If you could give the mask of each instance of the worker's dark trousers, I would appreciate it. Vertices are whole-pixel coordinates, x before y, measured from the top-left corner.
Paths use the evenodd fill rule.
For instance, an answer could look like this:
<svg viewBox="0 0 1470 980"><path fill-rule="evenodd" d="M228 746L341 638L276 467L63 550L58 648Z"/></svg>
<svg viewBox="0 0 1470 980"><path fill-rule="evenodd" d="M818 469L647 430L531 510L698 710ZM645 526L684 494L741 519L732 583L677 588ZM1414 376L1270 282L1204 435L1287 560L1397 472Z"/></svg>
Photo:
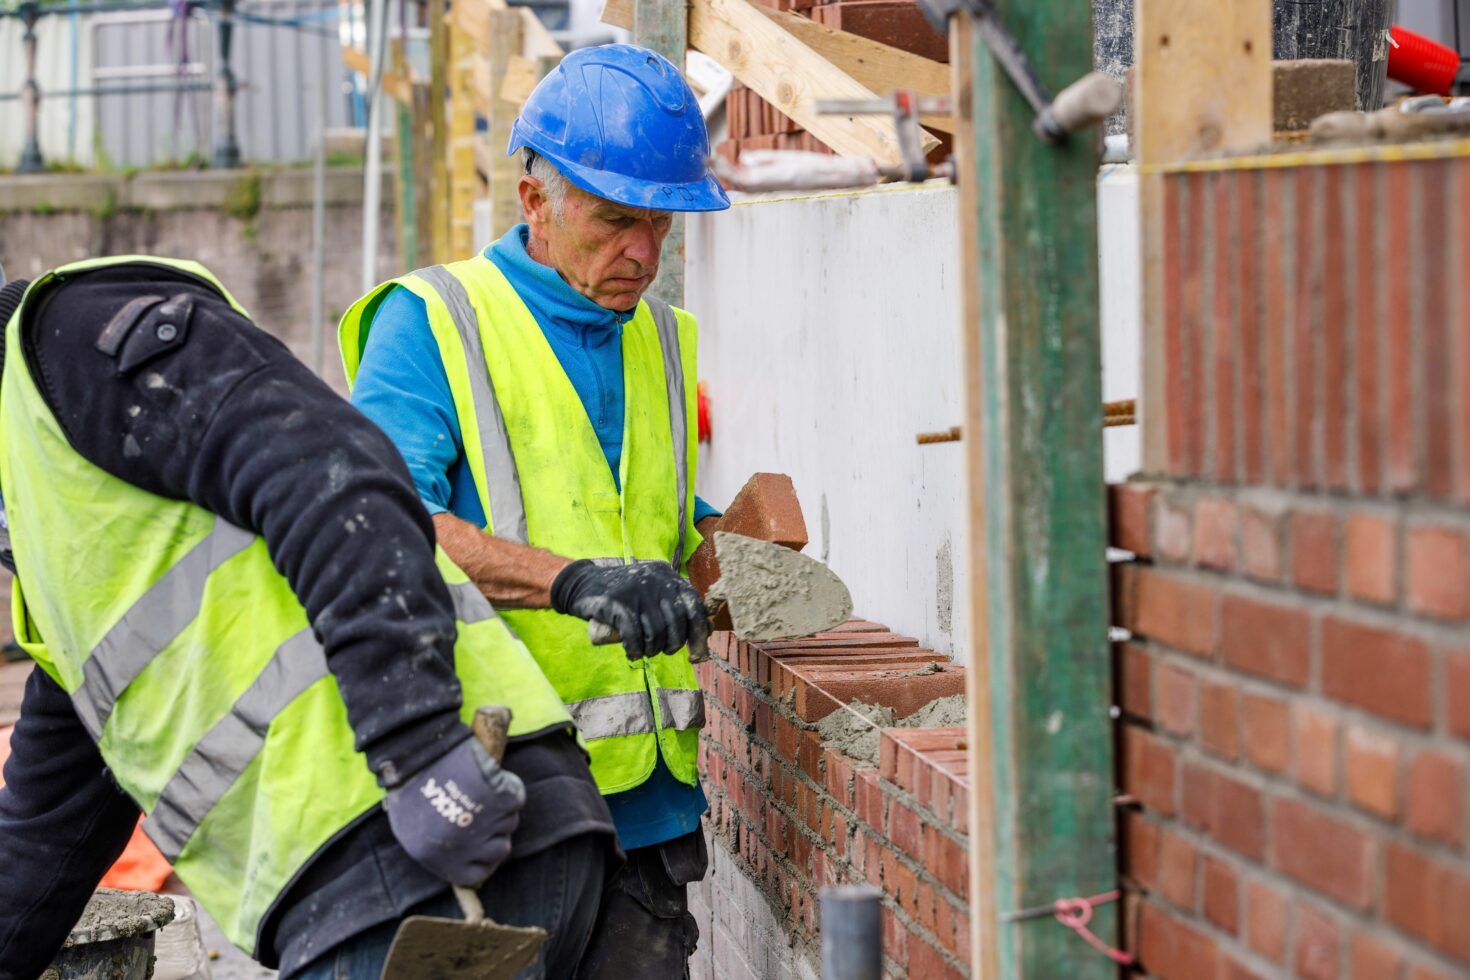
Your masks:
<svg viewBox="0 0 1470 980"><path fill-rule="evenodd" d="M576 975L578 980L678 980L689 977L689 959L698 944L699 929L688 907L688 884L702 880L708 870L708 856L702 830L661 844L628 851L628 862L607 885L595 930Z"/></svg>
<svg viewBox="0 0 1470 980"><path fill-rule="evenodd" d="M550 935L536 962L516 975L516 980L565 980L575 975L597 919L598 906L605 886L610 847L608 837L585 833L522 860L512 860L500 868L479 891L487 916L504 925L547 927ZM348 941L298 974L298 980L379 980L388 953L400 923L395 921L378 926ZM443 894L409 913L450 918L463 918L452 892Z"/></svg>

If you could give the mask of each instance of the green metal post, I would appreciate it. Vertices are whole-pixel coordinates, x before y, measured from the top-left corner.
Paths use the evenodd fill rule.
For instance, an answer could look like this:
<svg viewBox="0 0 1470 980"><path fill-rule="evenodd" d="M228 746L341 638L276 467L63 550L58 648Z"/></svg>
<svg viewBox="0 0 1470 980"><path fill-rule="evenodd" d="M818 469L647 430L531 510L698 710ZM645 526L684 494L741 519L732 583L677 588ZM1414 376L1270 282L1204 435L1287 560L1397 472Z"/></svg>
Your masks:
<svg viewBox="0 0 1470 980"><path fill-rule="evenodd" d="M682 71L684 67L687 44L688 10L685 0L633 0L632 38L634 43L652 49L667 58ZM676 214L670 231L662 247L659 274L650 289L651 293L673 305L682 307L684 300L684 272L685 256L684 217Z"/></svg>
<svg viewBox="0 0 1470 980"><path fill-rule="evenodd" d="M1115 887L1113 788L1101 395L1096 203L1099 150L1096 131L1073 134L1062 146L1046 146L1031 132L1034 114L971 25L956 33L957 93L970 112L972 131L958 149L962 231L969 270L967 313L970 419L979 422L979 443L971 446L972 514L984 516L975 536L977 653L980 675L988 674L989 741L974 778L989 776L990 815L992 854L979 853L990 868L977 868L976 914L991 917L977 933L993 937L993 949L975 951L984 965L976 977L1115 979L1118 966L1048 917L1008 922L1006 913L1071 897L1099 894ZM993 0L997 18L1014 34L1050 90L1058 91L1093 69L1090 0ZM1117 937L1117 904L1099 905L1089 928L1110 945Z"/></svg>

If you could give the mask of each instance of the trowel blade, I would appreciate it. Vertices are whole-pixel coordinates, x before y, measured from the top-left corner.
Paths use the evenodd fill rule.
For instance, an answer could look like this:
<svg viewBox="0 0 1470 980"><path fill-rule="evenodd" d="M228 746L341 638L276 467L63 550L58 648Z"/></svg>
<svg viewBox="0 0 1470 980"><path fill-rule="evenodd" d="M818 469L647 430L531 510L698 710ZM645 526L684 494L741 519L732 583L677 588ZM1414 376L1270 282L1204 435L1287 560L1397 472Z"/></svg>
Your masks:
<svg viewBox="0 0 1470 980"><path fill-rule="evenodd" d="M849 618L853 609L850 593L841 579L821 562L780 545L728 532L716 532L714 537L721 578L716 587L727 604L735 634L742 640L754 642L808 636L831 629Z"/></svg>
<svg viewBox="0 0 1470 980"><path fill-rule="evenodd" d="M389 951L380 980L512 980L517 973L532 962L547 938L547 932L540 928L501 925L487 919L473 925L462 920L424 916L413 916L404 920Z"/></svg>

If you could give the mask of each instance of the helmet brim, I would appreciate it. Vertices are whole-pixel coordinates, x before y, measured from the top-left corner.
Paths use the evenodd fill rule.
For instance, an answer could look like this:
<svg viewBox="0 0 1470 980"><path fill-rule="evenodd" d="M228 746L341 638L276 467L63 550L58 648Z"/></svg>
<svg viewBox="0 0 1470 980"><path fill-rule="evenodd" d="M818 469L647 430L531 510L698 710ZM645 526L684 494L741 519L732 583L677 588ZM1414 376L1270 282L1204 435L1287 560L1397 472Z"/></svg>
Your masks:
<svg viewBox="0 0 1470 980"><path fill-rule="evenodd" d="M621 205L651 210L681 212L707 212L724 210L730 208L730 199L714 175L708 173L700 180L679 184L650 181L582 166L549 154L544 154L571 183L589 193Z"/></svg>

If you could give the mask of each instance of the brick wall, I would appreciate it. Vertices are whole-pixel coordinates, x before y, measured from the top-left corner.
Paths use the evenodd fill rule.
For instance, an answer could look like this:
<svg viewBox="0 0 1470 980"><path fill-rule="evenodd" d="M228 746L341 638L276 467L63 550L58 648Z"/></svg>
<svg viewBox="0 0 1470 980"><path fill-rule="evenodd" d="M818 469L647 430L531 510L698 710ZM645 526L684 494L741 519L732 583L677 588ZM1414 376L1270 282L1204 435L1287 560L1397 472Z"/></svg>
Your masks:
<svg viewBox="0 0 1470 980"><path fill-rule="evenodd" d="M884 728L878 766L858 762L834 748L824 748L816 723L854 699L893 707L901 719L934 699L963 692L963 669L876 624L854 621L829 634L805 640L746 645L727 633L716 634L711 661L699 666L708 709L700 762L711 807L708 823L713 873L694 893L703 938L693 966L695 978L814 978L819 975L819 890L828 884L869 882L882 888L885 976L931 980L970 976L966 849L968 785L962 728Z"/></svg>
<svg viewBox="0 0 1470 980"><path fill-rule="evenodd" d="M1470 976L1470 809L1465 805L1470 756L1470 269L1470 158L1170 175L1166 180L1165 341L1167 476L1114 488L1112 542L1139 557L1115 568L1115 621L1133 633L1117 650L1121 784L1138 802L1122 811L1123 871L1129 889L1127 940L1148 974L1164 978L1247 977L1414 980Z"/></svg>

